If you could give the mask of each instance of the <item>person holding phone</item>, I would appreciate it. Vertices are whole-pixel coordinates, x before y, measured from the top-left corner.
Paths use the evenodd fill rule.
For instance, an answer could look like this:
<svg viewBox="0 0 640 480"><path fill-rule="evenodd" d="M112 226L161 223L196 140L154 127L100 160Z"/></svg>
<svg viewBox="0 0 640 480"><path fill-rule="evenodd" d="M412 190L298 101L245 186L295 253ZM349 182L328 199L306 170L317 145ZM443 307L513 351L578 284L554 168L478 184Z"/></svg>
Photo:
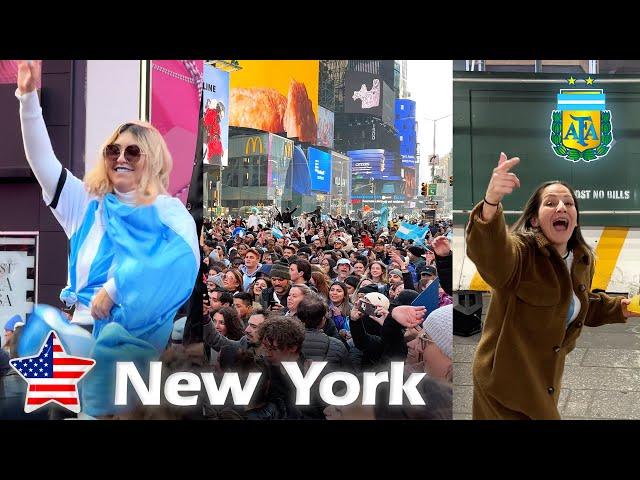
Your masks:
<svg viewBox="0 0 640 480"><path fill-rule="evenodd" d="M593 251L581 234L578 202L573 190L566 182L556 180L545 182L536 189L524 206L522 214L508 232L501 201L520 186L520 180L512 170L521 161L517 157L509 159L502 152L497 166L493 171L483 200L472 210L466 230L467 255L473 261L482 277L492 287L492 296L480 341L476 350L473 366L473 419L560 419L558 404L566 355L572 351L584 326L594 327L610 323L622 323L629 317L639 315L628 311L629 300L592 292L592 282L595 270Z"/></svg>

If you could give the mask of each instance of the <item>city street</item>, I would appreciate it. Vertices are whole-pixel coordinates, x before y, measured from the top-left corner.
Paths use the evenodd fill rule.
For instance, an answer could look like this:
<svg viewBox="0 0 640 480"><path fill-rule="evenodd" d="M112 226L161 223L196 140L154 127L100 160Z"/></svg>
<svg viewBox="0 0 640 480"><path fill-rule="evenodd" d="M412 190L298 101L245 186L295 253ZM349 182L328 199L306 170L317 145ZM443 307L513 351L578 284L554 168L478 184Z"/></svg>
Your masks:
<svg viewBox="0 0 640 480"><path fill-rule="evenodd" d="M640 419L640 318L632 318L625 324L616 324L593 328L586 327L579 338L575 349L567 358L560 397L559 409L563 419ZM472 377L471 368L476 346L480 337L480 333L470 337L454 336L453 348L454 374L454 394L453 411L454 419L471 419L472 401ZM483 320L489 298L486 294L483 300Z"/></svg>

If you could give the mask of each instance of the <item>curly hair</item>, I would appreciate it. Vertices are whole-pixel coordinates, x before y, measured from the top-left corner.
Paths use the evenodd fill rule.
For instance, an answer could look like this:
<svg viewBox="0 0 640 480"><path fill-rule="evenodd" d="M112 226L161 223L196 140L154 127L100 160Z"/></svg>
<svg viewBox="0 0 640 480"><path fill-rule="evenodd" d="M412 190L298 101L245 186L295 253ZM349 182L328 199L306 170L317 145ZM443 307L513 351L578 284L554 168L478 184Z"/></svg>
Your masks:
<svg viewBox="0 0 640 480"><path fill-rule="evenodd" d="M266 342L272 345L277 345L279 350L295 347L297 352L301 351L302 345L304 341L305 333L304 326L297 318L280 316L267 318L259 327L257 335L259 339L260 343Z"/></svg>

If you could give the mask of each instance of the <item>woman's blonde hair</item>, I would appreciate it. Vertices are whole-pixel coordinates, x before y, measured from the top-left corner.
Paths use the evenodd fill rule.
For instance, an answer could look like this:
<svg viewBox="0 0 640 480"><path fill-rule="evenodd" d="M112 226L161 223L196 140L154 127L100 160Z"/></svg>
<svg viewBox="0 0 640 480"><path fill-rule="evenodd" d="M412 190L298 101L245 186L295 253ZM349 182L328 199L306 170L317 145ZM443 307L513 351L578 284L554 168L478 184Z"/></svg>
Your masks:
<svg viewBox="0 0 640 480"><path fill-rule="evenodd" d="M167 194L170 173L172 169L172 158L166 143L158 130L148 122L132 121L119 126L114 131L101 146L98 156L98 161L93 169L86 174L84 182L89 193L101 197L114 190L114 186L108 176L104 151L105 147L115 142L122 133L129 132L133 136L144 154L142 177L137 189L137 203L150 203L160 194Z"/></svg>

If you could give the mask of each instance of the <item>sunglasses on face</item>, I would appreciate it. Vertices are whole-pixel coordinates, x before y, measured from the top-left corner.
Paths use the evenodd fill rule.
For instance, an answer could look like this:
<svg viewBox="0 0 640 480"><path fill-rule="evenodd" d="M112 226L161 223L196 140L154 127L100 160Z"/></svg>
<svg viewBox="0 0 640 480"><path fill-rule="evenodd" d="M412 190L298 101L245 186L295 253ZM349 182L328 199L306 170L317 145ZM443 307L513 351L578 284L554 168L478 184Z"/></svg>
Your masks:
<svg viewBox="0 0 640 480"><path fill-rule="evenodd" d="M144 154L138 145L128 145L124 150L124 157L127 162L133 164L137 163ZM116 144L108 144L104 149L104 157L110 161L116 163L121 154L121 147Z"/></svg>

